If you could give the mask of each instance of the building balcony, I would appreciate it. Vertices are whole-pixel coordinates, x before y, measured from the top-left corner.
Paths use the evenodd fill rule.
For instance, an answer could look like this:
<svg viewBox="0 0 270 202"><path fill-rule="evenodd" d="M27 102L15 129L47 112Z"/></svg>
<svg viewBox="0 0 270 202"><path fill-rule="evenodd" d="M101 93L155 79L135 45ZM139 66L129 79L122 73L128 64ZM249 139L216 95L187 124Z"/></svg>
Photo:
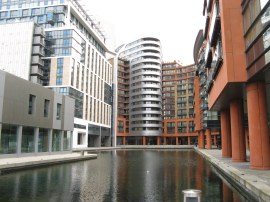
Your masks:
<svg viewBox="0 0 270 202"><path fill-rule="evenodd" d="M217 43L218 39L220 35L220 27L221 29L220 20L220 14L218 0L214 5L213 13L212 18L211 25L210 23L209 35L210 43L211 47L215 47Z"/></svg>
<svg viewBox="0 0 270 202"><path fill-rule="evenodd" d="M44 49L39 46L33 46L32 50L32 54L35 55L39 55L44 57L45 53L44 54Z"/></svg>
<svg viewBox="0 0 270 202"><path fill-rule="evenodd" d="M52 26L56 21L56 16L54 12L55 11L48 11L47 14L47 23L51 24Z"/></svg>
<svg viewBox="0 0 270 202"><path fill-rule="evenodd" d="M41 68L37 66L31 66L31 76L34 75L36 75L42 77L43 76L43 72Z"/></svg>
<svg viewBox="0 0 270 202"><path fill-rule="evenodd" d="M204 103L200 105L200 109L203 111L208 110L208 104Z"/></svg>
<svg viewBox="0 0 270 202"><path fill-rule="evenodd" d="M44 66L44 61L38 56L32 56L32 65L37 65Z"/></svg>

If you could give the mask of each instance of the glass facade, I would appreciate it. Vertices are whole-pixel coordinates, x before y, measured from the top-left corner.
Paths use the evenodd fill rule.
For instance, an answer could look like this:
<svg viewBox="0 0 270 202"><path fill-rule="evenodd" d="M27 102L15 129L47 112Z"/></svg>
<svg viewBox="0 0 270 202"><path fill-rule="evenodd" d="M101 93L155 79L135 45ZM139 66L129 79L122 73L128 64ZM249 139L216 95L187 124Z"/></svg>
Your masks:
<svg viewBox="0 0 270 202"><path fill-rule="evenodd" d="M39 128L41 129L39 129L38 144L38 152L48 152L49 146L49 140L48 129Z"/></svg>
<svg viewBox="0 0 270 202"><path fill-rule="evenodd" d="M55 151L60 151L61 149L61 131L59 130L53 130L52 137L52 149L53 153Z"/></svg>
<svg viewBox="0 0 270 202"><path fill-rule="evenodd" d="M6 124L2 124L1 126L0 124L0 154L12 154L16 153L17 143L17 126L13 125Z"/></svg>
<svg viewBox="0 0 270 202"><path fill-rule="evenodd" d="M21 153L33 153L35 148L34 145L34 128L30 127L23 127L22 132L22 138L21 149Z"/></svg>
<svg viewBox="0 0 270 202"><path fill-rule="evenodd" d="M71 132L69 131L64 131L63 140L63 150L66 151L70 150L71 146Z"/></svg>
<svg viewBox="0 0 270 202"><path fill-rule="evenodd" d="M248 77L251 77L261 70L264 66L270 62L270 5L269 1L261 0L251 1L247 3L243 9L244 28L245 34L245 42L246 48Z"/></svg>

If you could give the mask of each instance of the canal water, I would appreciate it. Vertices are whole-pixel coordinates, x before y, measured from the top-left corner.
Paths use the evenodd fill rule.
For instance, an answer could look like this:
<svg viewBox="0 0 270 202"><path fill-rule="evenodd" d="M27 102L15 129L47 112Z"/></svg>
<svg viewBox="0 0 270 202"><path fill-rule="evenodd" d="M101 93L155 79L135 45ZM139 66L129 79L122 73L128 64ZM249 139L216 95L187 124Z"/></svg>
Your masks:
<svg viewBox="0 0 270 202"><path fill-rule="evenodd" d="M193 150L119 150L119 151L98 152L98 159L78 162L20 171L0 176L0 201L7 202L11 201L34 202L78 202L82 201L97 202L101 201L108 202L113 201L126 202L152 202L183 201L183 197L182 190L189 189L198 189L202 191L202 201L212 201L216 202L223 201L227 202L238 201L247 201L241 195L230 187L227 182L222 181L213 167Z"/></svg>

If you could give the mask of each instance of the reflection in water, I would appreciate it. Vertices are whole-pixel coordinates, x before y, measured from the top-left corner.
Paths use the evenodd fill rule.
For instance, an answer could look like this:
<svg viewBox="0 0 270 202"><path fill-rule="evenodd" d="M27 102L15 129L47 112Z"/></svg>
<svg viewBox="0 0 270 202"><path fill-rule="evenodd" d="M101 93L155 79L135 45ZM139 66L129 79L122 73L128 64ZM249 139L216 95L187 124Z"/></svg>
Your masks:
<svg viewBox="0 0 270 202"><path fill-rule="evenodd" d="M230 187L219 178L208 163L195 152L191 150L177 151L179 150L125 150L123 151L101 152L98 156L98 160L92 160L37 169L22 171L6 175L0 177L0 201L47 201L51 202L60 201L92 201L156 201L183 201L182 190L189 189L197 189L202 190L202 201L240 201L244 198L237 193L232 191Z"/></svg>

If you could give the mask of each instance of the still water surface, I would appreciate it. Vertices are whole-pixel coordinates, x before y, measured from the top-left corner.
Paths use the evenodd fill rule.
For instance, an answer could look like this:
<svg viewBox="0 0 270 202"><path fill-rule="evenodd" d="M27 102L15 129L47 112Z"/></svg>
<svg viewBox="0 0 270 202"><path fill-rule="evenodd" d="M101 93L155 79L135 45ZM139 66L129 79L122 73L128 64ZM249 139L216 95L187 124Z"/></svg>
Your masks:
<svg viewBox="0 0 270 202"><path fill-rule="evenodd" d="M149 201L153 202L166 201L183 201L182 190L189 189L197 189L202 190L202 201L223 201L227 202L236 201L244 201L243 197L229 187L228 184L222 181L208 162L207 162L194 151L190 150L122 150L118 151L98 152L98 159L34 169L21 171L1 176L0 177L0 201L6 202L10 201L35 202L67 202L71 201L74 202L87 201L91 202L100 201L108 202L113 201L123 201L138 202Z"/></svg>

